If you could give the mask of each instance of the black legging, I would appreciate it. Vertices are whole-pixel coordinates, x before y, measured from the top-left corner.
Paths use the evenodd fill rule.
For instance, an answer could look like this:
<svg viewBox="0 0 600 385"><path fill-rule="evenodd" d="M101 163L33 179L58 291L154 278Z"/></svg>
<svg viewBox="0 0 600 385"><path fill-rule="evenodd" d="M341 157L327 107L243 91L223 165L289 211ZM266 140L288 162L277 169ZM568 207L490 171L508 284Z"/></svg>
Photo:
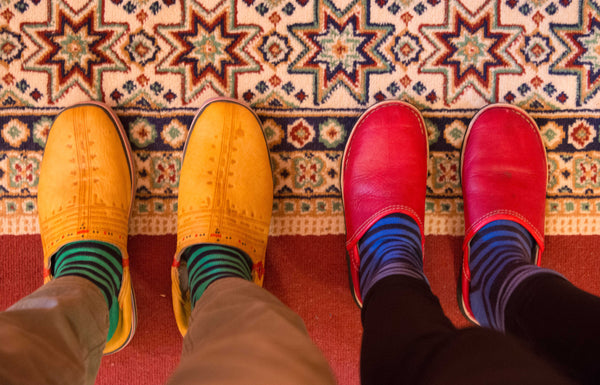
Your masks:
<svg viewBox="0 0 600 385"><path fill-rule="evenodd" d="M521 284L508 302L506 312L506 327L508 332L518 337L529 345L531 349L581 384L600 384L600 298L579 289L566 280L556 276L546 275L533 276Z"/></svg>
<svg viewBox="0 0 600 385"><path fill-rule="evenodd" d="M391 276L383 279L372 287L365 299L362 313L364 329L361 358L361 384L461 384L571 384L575 383L594 384L600 383L596 358L600 356L600 299L578 289L560 277L548 275L541 275L526 281L516 289L506 311L506 323L508 332L522 338L518 339L486 328L473 327L457 330L443 312L438 300L432 293L428 285L421 280L402 276Z"/></svg>

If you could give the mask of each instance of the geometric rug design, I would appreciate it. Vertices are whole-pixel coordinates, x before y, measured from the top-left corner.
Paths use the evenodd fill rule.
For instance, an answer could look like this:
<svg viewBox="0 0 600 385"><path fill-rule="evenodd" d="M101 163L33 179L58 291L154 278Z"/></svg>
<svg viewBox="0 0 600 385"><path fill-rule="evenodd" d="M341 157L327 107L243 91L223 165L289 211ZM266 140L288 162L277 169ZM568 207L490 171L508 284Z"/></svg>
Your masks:
<svg viewBox="0 0 600 385"><path fill-rule="evenodd" d="M459 177L460 150L465 130L478 109L492 103L511 103L527 110L540 127L548 154L547 234L598 234L600 227L600 8L595 0L336 0L0 0L0 233L5 234L39 233L36 198L39 169L49 128L59 109L84 100L102 100L114 109L124 125L135 153L138 177L130 234L168 234L176 232L177 190L183 143L196 110L208 97L231 96L252 105L262 121L271 153L274 181L272 235L343 234L344 228L340 186L340 163L345 143L357 118L369 106L384 99L402 99L415 105L424 115L429 137L430 151L426 209L426 233L460 235L463 231L461 187Z"/></svg>

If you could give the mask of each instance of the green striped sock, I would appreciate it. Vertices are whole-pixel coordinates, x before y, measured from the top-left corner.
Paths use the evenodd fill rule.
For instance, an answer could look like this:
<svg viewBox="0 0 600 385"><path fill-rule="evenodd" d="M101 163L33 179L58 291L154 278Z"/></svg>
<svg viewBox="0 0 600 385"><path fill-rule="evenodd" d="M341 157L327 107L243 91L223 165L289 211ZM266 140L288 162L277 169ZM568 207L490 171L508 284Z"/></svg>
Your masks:
<svg viewBox="0 0 600 385"><path fill-rule="evenodd" d="M79 241L70 243L64 246L54 255L52 264L55 278L67 276L76 276L84 278L95 284L102 292L108 305L110 326L107 340L110 340L117 326L119 316L118 295L120 288L122 276L122 255L118 248L111 244L97 241Z"/></svg>
<svg viewBox="0 0 600 385"><path fill-rule="evenodd" d="M250 281L252 280L251 273L252 260L242 251L233 247L209 244L198 244L187 248L182 255L182 260L187 260L187 265L192 308L194 307L195 303L202 295L208 286L213 282L219 279L227 277L239 277Z"/></svg>

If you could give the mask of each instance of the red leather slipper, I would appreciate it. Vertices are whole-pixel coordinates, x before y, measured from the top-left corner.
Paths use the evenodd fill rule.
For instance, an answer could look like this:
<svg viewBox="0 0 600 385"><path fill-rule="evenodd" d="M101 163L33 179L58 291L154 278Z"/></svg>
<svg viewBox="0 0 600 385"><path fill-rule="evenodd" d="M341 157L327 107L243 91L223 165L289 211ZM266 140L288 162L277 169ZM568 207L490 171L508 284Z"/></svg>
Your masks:
<svg viewBox="0 0 600 385"><path fill-rule="evenodd" d="M547 181L547 170L546 153L540 133L535 121L519 108L511 105L497 104L486 107L478 112L471 122L464 139L461 157L461 178L464 201L465 233L459 303L464 314L472 322L477 323L472 312L469 299L470 281L469 256L470 252L470 242L475 233L490 222L503 219L516 222L526 228L533 237L538 247L535 262L539 266L541 254L544 248L545 202Z"/></svg>
<svg viewBox="0 0 600 385"><path fill-rule="evenodd" d="M427 132L421 114L415 107L400 101L385 101L369 108L359 119L355 125L350 136L343 156L341 181L346 227L349 272L353 294L358 305L362 307L362 299L359 284L360 257L358 251L358 243L360 239L372 225L380 219L392 213L403 213L414 219L419 226L423 243L428 150Z"/></svg>

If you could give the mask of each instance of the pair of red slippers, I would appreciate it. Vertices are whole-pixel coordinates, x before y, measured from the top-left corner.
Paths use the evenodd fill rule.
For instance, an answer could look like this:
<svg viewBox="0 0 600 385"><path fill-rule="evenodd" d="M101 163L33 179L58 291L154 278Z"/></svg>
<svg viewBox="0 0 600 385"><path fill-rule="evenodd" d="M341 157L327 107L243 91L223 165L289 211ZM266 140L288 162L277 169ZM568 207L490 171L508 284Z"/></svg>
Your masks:
<svg viewBox="0 0 600 385"><path fill-rule="evenodd" d="M537 264L544 245L545 202L547 179L546 151L537 125L522 109L509 105L498 104L485 107L472 119L464 138L461 156L461 179L464 202L465 232L461 286L461 308L470 320L477 323L470 308L469 295L470 272L468 263L470 241L476 232L490 222L503 219L517 222L529 231L538 245ZM428 154L427 132L421 113L414 107L401 101L386 101L369 108L358 120L347 143L342 162L342 192L345 215L349 264L353 293L358 305L363 306L359 283L360 257L358 253L358 242L368 229L381 218L393 213L403 213L414 219L419 226L424 243L424 223Z"/></svg>

